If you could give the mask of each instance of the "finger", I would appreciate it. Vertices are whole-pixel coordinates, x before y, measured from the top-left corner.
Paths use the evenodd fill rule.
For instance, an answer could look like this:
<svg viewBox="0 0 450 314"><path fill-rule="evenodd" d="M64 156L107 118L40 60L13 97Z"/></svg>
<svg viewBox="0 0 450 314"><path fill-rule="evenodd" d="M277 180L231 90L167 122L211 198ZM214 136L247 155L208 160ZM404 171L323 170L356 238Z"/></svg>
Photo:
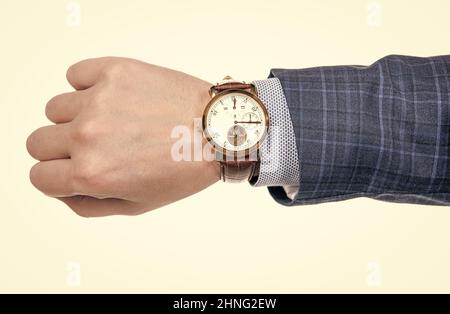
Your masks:
<svg viewBox="0 0 450 314"><path fill-rule="evenodd" d="M27 147L28 151L32 157L38 160L43 161L56 159L69 158L70 156L68 144L68 140L69 124L55 124L57 125L45 126L40 128L33 132L27 139Z"/></svg>
<svg viewBox="0 0 450 314"><path fill-rule="evenodd" d="M62 197L57 199L62 201L74 211L74 212L83 217L97 217L115 215L135 215L143 213L145 207L140 204L125 200L113 198L99 199L89 196L84 196L79 195L71 197Z"/></svg>
<svg viewBox="0 0 450 314"><path fill-rule="evenodd" d="M86 91L77 91L73 92L70 92L58 95L54 97L47 103L45 111L47 116L49 120L55 123L63 123L72 121L79 113L85 100L84 100L87 93Z"/></svg>
<svg viewBox="0 0 450 314"><path fill-rule="evenodd" d="M77 90L86 89L94 85L98 80L102 72L106 65L110 64L115 58L109 57L105 57L101 58L97 58L87 59L74 64L67 70L66 76L69 83Z"/></svg>
<svg viewBox="0 0 450 314"><path fill-rule="evenodd" d="M73 175L73 167L70 159L56 159L58 160L44 161L35 164L30 171L30 179L32 183L37 189L50 196L56 197L73 196L75 193L73 189L72 179Z"/></svg>

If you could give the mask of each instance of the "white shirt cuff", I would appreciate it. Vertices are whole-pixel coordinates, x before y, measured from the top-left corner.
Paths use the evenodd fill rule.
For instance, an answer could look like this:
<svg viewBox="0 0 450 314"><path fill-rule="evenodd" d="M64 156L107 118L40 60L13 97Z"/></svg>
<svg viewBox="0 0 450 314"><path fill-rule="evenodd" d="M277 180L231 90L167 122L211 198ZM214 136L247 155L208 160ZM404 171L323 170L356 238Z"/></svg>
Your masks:
<svg viewBox="0 0 450 314"><path fill-rule="evenodd" d="M269 129L268 134L261 146L260 153L261 157L260 170L257 181L252 184L255 186L283 186L289 198L294 199L297 193L299 186L299 163L294 130L288 107L280 81L276 78L270 78L265 80L258 80L254 82L258 96L267 108L269 115Z"/></svg>

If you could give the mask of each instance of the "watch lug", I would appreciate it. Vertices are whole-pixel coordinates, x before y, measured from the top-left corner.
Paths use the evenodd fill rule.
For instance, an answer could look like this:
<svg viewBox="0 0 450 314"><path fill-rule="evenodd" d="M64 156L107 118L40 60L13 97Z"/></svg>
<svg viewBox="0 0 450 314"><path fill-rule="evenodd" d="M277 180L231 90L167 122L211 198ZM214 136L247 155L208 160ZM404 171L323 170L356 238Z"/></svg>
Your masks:
<svg viewBox="0 0 450 314"><path fill-rule="evenodd" d="M209 90L209 94L212 99L217 93L215 89L215 85L213 85Z"/></svg>

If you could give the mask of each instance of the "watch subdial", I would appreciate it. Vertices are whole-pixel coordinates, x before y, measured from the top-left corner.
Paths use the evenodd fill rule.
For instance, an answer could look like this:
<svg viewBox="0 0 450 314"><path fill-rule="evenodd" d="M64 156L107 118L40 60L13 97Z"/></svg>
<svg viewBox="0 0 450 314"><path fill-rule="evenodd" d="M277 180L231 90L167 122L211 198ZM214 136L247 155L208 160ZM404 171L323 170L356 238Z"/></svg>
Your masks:
<svg viewBox="0 0 450 314"><path fill-rule="evenodd" d="M261 123L260 119L259 119L258 115L252 112L248 112L243 115L242 115L240 123L247 129L254 129L258 127Z"/></svg>
<svg viewBox="0 0 450 314"><path fill-rule="evenodd" d="M246 129L239 125L233 125L235 126L230 127L227 133L227 138L229 143L235 146L240 146L240 145L244 144L247 138L247 134Z"/></svg>

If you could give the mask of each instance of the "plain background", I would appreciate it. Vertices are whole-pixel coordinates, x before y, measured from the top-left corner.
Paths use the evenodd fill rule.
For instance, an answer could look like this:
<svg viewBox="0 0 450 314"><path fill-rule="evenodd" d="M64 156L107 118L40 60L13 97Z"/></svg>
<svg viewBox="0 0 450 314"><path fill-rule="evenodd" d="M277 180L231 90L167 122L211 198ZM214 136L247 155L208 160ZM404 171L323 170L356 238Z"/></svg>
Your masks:
<svg viewBox="0 0 450 314"><path fill-rule="evenodd" d="M66 67L84 58L111 55L131 57L181 70L215 83L227 74L245 80L264 79L272 67L291 68L344 64L369 64L388 54L404 54L422 56L449 54L450 6L449 1L297 1L111 1L38 1L0 0L0 130L1 138L0 171L2 179L0 185L0 291L43 292L283 292L345 291L364 292L409 291L450 291L450 208L387 203L364 199L302 207L283 207L273 201L265 188L252 188L247 185L227 185L219 183L201 193L184 200L138 217L80 218L58 201L44 196L29 183L28 172L35 161L26 153L25 142L27 137L34 129L49 123L44 116L45 103L53 96L71 89L65 79Z"/></svg>

